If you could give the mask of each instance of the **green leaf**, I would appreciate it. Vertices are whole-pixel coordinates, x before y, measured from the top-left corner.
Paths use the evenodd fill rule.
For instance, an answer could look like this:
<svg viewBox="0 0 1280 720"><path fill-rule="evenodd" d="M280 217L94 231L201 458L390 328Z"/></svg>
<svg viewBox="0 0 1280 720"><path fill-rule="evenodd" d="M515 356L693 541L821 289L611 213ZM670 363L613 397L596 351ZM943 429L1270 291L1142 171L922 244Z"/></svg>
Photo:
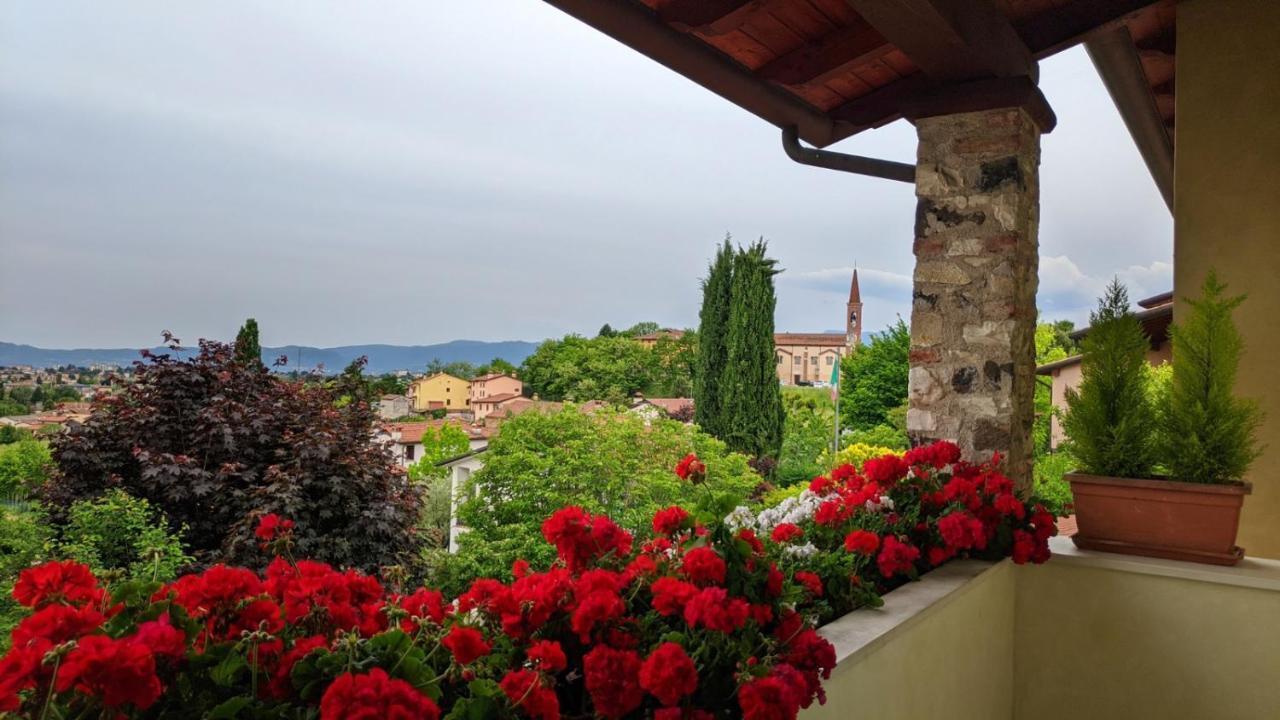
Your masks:
<svg viewBox="0 0 1280 720"><path fill-rule="evenodd" d="M244 657L235 652L230 652L223 659L210 673L211 681L220 686L229 687L235 684L238 675L249 668Z"/></svg>
<svg viewBox="0 0 1280 720"><path fill-rule="evenodd" d="M218 705L211 710L207 716L207 720L223 720L237 717L240 711L252 702L253 698L246 696L236 696Z"/></svg>

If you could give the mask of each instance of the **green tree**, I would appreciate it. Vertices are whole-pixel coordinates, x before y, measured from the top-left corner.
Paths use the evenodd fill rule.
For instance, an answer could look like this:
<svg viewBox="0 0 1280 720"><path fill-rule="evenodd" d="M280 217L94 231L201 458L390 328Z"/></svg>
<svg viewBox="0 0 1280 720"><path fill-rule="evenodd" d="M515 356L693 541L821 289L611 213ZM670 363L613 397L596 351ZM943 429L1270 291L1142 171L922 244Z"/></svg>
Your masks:
<svg viewBox="0 0 1280 720"><path fill-rule="evenodd" d="M0 502L0 653L4 652L10 644L12 630L19 622L30 614L30 610L16 601L12 594L13 587L21 571L50 558L49 548L50 530L37 504L25 502Z"/></svg>
<svg viewBox="0 0 1280 720"><path fill-rule="evenodd" d="M692 509L702 501L724 513L753 492L760 481L742 455L728 452L724 444L690 425L660 418L648 423L633 414L604 410L588 415L571 406L554 413L527 412L507 421L489 444L484 467L474 475L464 495L474 498L463 504L458 515L469 531L461 536L459 556L448 559L438 579L448 589L466 585L474 576L509 577L511 562L522 556L537 568L553 560L555 551L541 538L541 525L556 509L575 504L592 513L606 513L640 540L648 536L653 512L674 504ZM697 486L677 478L672 469L688 452L695 452L707 467L707 481Z"/></svg>
<svg viewBox="0 0 1280 720"><path fill-rule="evenodd" d="M638 337L644 335L653 334L660 331L661 327L657 322L649 321L643 321L635 324L620 333L632 337Z"/></svg>
<svg viewBox="0 0 1280 720"><path fill-rule="evenodd" d="M819 466L818 459L824 451L831 447L834 427L834 406L827 392L810 388L789 388L781 394L786 415L781 453L778 461L777 483L781 485L810 480L826 469Z"/></svg>
<svg viewBox="0 0 1280 720"><path fill-rule="evenodd" d="M32 438L32 433L28 430L9 425L0 425L0 445L5 445L17 442L23 440L28 440Z"/></svg>
<svg viewBox="0 0 1280 720"><path fill-rule="evenodd" d="M457 423L442 423L439 427L428 427L420 438L423 446L421 459L409 466L407 473L411 481L419 482L432 478L443 477L448 474L446 469L438 467L439 463L466 454L470 449L470 441L466 432Z"/></svg>
<svg viewBox="0 0 1280 720"><path fill-rule="evenodd" d="M724 423L723 438L731 449L760 458L777 459L781 451L785 415L782 405L780 386L776 374L776 353L774 343L774 315L776 303L773 278L778 272L775 261L767 257L766 243L762 239L745 249L740 249L734 258L729 322L726 342L728 353L720 385Z"/></svg>
<svg viewBox="0 0 1280 720"><path fill-rule="evenodd" d="M464 380L470 380L476 376L476 368L472 363L464 361L455 361L447 363L443 362L440 358L433 358L426 368L427 375L431 375L439 373L445 373Z"/></svg>
<svg viewBox="0 0 1280 720"><path fill-rule="evenodd" d="M698 336L695 331L686 331L679 337L659 336L650 352L653 357L652 381L644 394L651 397L692 397L694 389L693 377L697 358Z"/></svg>
<svg viewBox="0 0 1280 720"><path fill-rule="evenodd" d="M1153 445L1154 412L1147 388L1149 371L1146 356L1150 343L1136 316L1130 311L1127 290L1116 279L1108 286L1098 308L1090 317L1090 330L1083 343L1082 380L1078 391L1066 390L1068 408L1062 424L1071 442L1071 451L1083 471L1098 475L1141 478L1150 476L1154 466Z"/></svg>
<svg viewBox="0 0 1280 720"><path fill-rule="evenodd" d="M722 410L724 398L720 385L728 356L727 342L733 278L734 251L727 233L725 238L709 268L707 277L702 282L703 297L699 317L698 344L693 386L695 403L695 422L707 432L721 438L727 429Z"/></svg>
<svg viewBox="0 0 1280 720"><path fill-rule="evenodd" d="M500 357L496 357L486 363L476 368L476 375L498 374L516 375L518 370L516 366L510 362Z"/></svg>
<svg viewBox="0 0 1280 720"><path fill-rule="evenodd" d="M585 338L575 335L569 335L560 340L546 340L523 363L519 374L529 392L543 399L556 401L567 400L577 401L600 400L621 403L637 393L652 394L658 367L658 359L655 353L634 340L624 336Z"/></svg>
<svg viewBox="0 0 1280 720"><path fill-rule="evenodd" d="M1170 329L1174 361L1166 399L1160 413L1159 450L1172 479L1200 483L1223 483L1239 481L1260 451L1255 435L1263 416L1254 401L1237 397L1232 393L1244 343L1232 319L1232 312L1245 300L1245 296L1226 297L1226 287L1211 268L1207 275L1200 299L1187 299L1189 311L1184 319Z"/></svg>
<svg viewBox="0 0 1280 720"><path fill-rule="evenodd" d="M890 412L907 401L910 341L910 332L906 323L900 318L883 332L871 336L869 342L856 348L842 359L840 390L842 428L868 431L881 425L892 426Z"/></svg>
<svg viewBox="0 0 1280 720"><path fill-rule="evenodd" d="M240 329L235 340L235 354L238 361L244 363L261 363L261 350L258 324L254 318L248 318Z"/></svg>
<svg viewBox="0 0 1280 720"><path fill-rule="evenodd" d="M37 489L45 483L53 469L53 464L48 444L42 440L27 439L0 446L0 497L23 496Z"/></svg>
<svg viewBox="0 0 1280 720"><path fill-rule="evenodd" d="M597 337L614 337L617 333L613 329L610 324L606 323L600 328L597 334Z"/></svg>
<svg viewBox="0 0 1280 720"><path fill-rule="evenodd" d="M1033 444L1035 454L1038 457L1050 451L1051 437L1051 422L1055 412L1051 396L1052 381L1050 377L1037 375L1035 381L1034 399ZM1061 343L1060 323L1047 323L1041 322L1037 326L1034 338L1036 354L1036 362L1038 366L1064 359L1069 356L1069 350Z"/></svg>

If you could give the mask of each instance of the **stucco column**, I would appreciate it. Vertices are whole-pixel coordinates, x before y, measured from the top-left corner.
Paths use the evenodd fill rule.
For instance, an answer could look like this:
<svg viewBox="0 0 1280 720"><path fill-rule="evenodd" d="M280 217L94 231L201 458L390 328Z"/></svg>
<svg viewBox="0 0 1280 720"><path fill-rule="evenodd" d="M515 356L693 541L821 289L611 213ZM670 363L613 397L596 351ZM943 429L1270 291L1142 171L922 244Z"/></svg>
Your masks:
<svg viewBox="0 0 1280 720"><path fill-rule="evenodd" d="M967 459L985 460L996 450L1006 456L1006 471L1024 488L1030 480L1035 355L1034 350L1038 256L1038 175L1041 130L1023 109L1009 108L918 119L917 204L914 251L916 258L911 329L908 432L914 445L941 439L955 440Z"/></svg>

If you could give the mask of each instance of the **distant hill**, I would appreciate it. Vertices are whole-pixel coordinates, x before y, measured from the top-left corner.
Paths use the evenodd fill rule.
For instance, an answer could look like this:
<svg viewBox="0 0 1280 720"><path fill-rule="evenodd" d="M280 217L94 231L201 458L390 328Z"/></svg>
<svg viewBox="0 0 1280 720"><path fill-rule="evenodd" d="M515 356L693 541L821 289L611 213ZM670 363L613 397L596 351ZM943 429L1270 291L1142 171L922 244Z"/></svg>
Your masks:
<svg viewBox="0 0 1280 720"><path fill-rule="evenodd" d="M537 343L522 341L489 342L466 340L456 340L446 343L418 346L406 346L375 344L320 348L304 346L264 347L262 351L263 362L270 366L281 355L287 355L289 360L286 370L300 367L306 371L322 364L327 372L337 373L358 356L367 356L369 363L365 372L377 374L403 369L422 371L428 363L437 358L444 362L464 361L479 365L497 357L518 365L536 349ZM0 366L26 365L45 368L67 365L85 366L96 364L126 366L139 359L139 350L122 348L106 349L81 348L73 349L48 349L25 345L0 342ZM155 353L170 353L166 347L151 348ZM188 356L192 351L186 350L179 355ZM301 353L301 362L299 366L299 349Z"/></svg>

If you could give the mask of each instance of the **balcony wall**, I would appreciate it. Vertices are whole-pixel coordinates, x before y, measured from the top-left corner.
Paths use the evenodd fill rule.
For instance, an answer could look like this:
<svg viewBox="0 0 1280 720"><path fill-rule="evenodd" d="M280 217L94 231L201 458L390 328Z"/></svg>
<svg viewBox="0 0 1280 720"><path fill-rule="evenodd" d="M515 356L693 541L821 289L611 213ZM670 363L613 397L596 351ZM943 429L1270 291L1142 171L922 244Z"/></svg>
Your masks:
<svg viewBox="0 0 1280 720"><path fill-rule="evenodd" d="M1280 562L1247 559L1238 568L1218 568L1176 562L1078 551L1068 540L1054 540L1055 558L1047 565L1018 567L1009 563L955 562L887 596L885 608L857 611L826 626L822 633L836 645L839 665L827 683L828 703L805 711L802 718L909 718L1067 720L1280 718Z"/></svg>

